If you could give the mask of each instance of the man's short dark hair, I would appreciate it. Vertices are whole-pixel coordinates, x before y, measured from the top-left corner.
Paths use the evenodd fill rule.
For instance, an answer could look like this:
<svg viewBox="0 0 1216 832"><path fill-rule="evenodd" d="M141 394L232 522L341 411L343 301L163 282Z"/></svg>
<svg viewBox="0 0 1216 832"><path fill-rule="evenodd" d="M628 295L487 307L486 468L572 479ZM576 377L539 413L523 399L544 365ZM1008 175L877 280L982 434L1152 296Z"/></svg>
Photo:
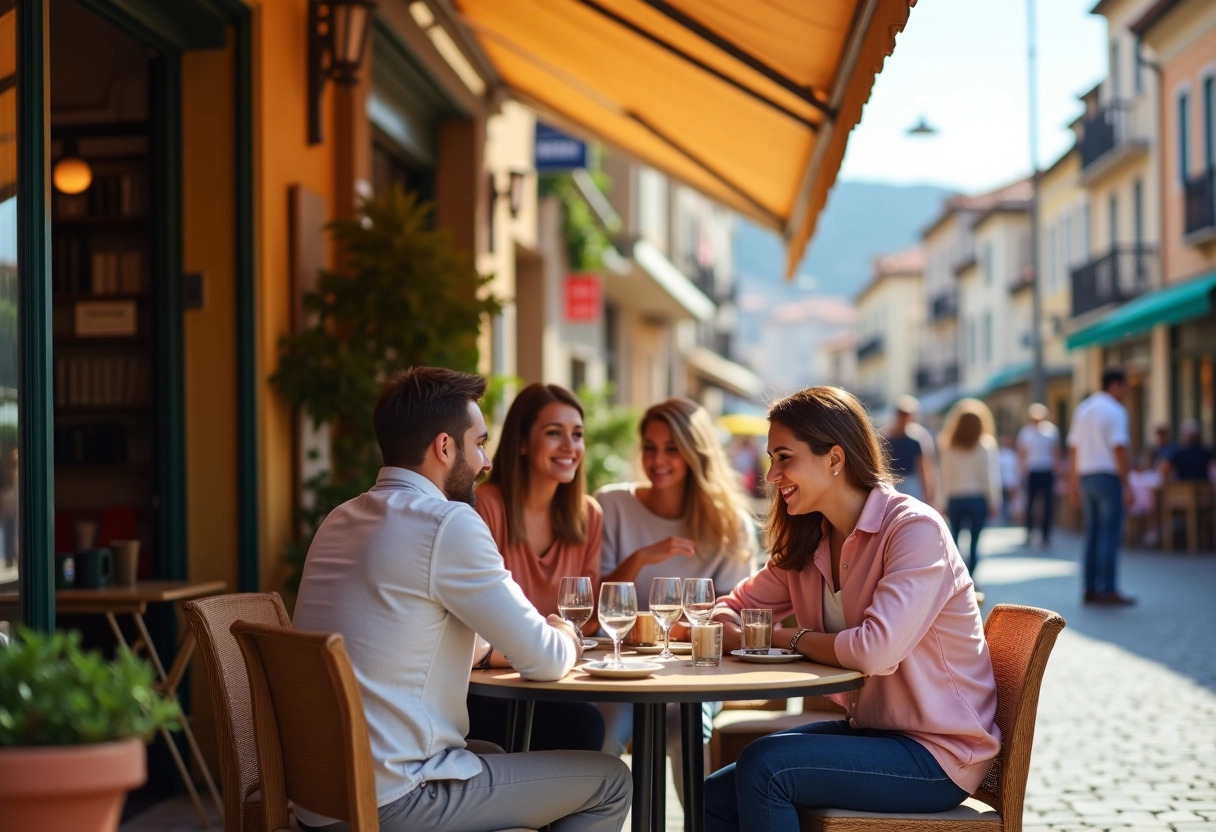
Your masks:
<svg viewBox="0 0 1216 832"><path fill-rule="evenodd" d="M374 410L373 424L384 465L396 467L415 467L423 462L427 448L438 434L446 433L455 438L459 447L462 442L464 433L472 424L468 411L468 402L478 402L485 393L486 380L479 376L443 368L421 366L409 368L394 375L382 388Z"/></svg>
<svg viewBox="0 0 1216 832"><path fill-rule="evenodd" d="M1108 391L1113 384L1126 384L1126 375L1123 370L1116 368L1111 368L1103 372L1101 383L1101 390Z"/></svg>

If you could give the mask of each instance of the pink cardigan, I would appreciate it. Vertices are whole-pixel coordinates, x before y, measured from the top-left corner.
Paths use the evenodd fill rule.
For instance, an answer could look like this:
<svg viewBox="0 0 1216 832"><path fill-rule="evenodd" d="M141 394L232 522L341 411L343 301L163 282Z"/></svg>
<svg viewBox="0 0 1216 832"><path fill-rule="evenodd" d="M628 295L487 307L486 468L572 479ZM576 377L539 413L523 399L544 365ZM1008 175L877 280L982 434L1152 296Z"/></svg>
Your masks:
<svg viewBox="0 0 1216 832"><path fill-rule="evenodd" d="M919 741L936 758L952 781L970 793L980 785L1000 747L1000 733L995 724L996 687L973 583L942 518L925 504L882 484L870 491L854 533L844 542L840 570L842 607L848 628L836 634L834 648L842 666L868 674L862 689L830 696L845 709L854 726L897 731ZM723 600L730 609L771 608L775 622L795 612L799 626L824 631L822 592L831 574L830 552L826 535L815 553L813 564L796 573L767 565Z"/></svg>

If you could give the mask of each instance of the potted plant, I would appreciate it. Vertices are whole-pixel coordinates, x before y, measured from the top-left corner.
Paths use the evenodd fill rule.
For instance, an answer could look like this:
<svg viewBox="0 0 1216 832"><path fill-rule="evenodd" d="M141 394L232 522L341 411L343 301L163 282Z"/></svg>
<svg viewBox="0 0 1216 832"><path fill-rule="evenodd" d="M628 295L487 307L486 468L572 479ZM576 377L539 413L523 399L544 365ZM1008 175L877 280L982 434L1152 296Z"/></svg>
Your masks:
<svg viewBox="0 0 1216 832"><path fill-rule="evenodd" d="M55 830L62 832L111 832L117 829L126 793L146 781L145 741L159 728L176 726L181 713L176 702L157 691L152 666L122 647L111 662L96 651L83 651L77 631L45 634L22 628L13 642L0 648L0 832Z"/></svg>

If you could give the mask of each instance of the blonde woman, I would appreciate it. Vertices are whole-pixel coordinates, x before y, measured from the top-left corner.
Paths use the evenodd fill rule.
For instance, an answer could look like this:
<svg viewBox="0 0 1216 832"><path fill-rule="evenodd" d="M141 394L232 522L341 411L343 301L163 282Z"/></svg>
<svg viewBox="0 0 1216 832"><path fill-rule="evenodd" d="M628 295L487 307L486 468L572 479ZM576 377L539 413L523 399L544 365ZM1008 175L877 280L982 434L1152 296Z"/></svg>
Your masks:
<svg viewBox="0 0 1216 832"><path fill-rule="evenodd" d="M969 554L965 562L973 577L978 561L979 538L989 516L994 516L1001 504L1002 491L999 462L999 449L995 436L995 424L990 410L981 400L966 397L956 403L948 413L938 444L940 475L940 495L945 504L945 511L956 547L961 529L965 527L969 530Z"/></svg>
<svg viewBox="0 0 1216 832"><path fill-rule="evenodd" d="M638 586L639 605L646 606L652 577L712 577L718 594L725 594L751 573L759 548L754 524L736 476L719 442L709 413L697 403L683 398L672 398L648 408L639 423L642 465L647 481L607 485L594 495L603 510L604 533L601 568L605 581L632 581Z"/></svg>

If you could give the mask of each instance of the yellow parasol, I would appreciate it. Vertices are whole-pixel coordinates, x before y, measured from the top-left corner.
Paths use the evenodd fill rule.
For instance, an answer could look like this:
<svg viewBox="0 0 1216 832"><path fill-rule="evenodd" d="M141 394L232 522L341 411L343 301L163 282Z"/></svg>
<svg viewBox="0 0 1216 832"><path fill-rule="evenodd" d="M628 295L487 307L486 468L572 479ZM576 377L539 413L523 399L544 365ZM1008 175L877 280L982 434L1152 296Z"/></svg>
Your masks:
<svg viewBox="0 0 1216 832"><path fill-rule="evenodd" d="M750 414L727 414L718 418L717 423L719 427L736 436L754 436L763 437L768 435L769 423L765 416Z"/></svg>

